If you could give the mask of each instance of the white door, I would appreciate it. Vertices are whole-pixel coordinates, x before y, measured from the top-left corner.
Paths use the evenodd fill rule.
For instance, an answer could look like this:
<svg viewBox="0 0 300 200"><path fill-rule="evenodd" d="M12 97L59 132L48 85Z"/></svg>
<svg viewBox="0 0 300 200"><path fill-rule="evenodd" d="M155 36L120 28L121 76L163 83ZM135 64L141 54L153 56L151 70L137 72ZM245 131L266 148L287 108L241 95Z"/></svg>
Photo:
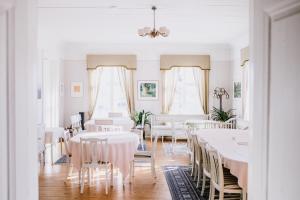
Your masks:
<svg viewBox="0 0 300 200"><path fill-rule="evenodd" d="M0 199L8 199L8 159L7 161L8 155L8 137L7 109L8 105L7 98L7 71L8 67L7 62L7 34L8 30L7 29L7 13L3 8L2 12L0 6L0 159L0 195Z"/></svg>
<svg viewBox="0 0 300 200"><path fill-rule="evenodd" d="M300 171L300 119L299 115L300 111L300 0L253 0L253 6L252 49L253 69L254 67L253 110L253 162L250 166L250 189L249 198L255 200L282 200L280 199L293 200L300 199L299 191Z"/></svg>

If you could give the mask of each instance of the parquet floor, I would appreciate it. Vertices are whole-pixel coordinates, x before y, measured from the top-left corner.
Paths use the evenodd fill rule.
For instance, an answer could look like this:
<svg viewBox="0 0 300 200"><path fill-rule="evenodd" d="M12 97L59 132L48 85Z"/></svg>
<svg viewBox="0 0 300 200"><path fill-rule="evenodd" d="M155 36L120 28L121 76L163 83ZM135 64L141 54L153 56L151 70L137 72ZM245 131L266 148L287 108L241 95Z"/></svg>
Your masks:
<svg viewBox="0 0 300 200"><path fill-rule="evenodd" d="M109 194L105 196L105 184L104 177L97 176L90 187L86 182L84 194L80 194L80 188L78 182L78 174L74 169L73 179L66 183L64 181L67 171L67 167L63 165L51 165L49 161L44 167L40 167L39 182L39 200L94 200L98 199L109 200L170 200L171 196L162 170L162 166L167 165L186 165L190 162L188 156L182 153L176 153L173 155L166 153L161 142L158 143L156 162L156 168L157 178L155 182L152 177L150 167L135 167L135 176L133 181L130 185L127 178L123 187L121 174L115 171L114 176L114 186L109 188ZM147 147L151 147L150 143L147 141ZM47 152L46 156L49 157L50 153ZM58 153L60 148L57 144Z"/></svg>

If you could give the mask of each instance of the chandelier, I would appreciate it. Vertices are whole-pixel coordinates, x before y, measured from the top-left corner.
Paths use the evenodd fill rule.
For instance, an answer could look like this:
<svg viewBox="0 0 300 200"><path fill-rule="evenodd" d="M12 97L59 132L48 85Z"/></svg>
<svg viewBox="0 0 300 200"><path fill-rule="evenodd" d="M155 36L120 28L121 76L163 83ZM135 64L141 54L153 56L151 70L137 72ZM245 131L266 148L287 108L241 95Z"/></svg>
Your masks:
<svg viewBox="0 0 300 200"><path fill-rule="evenodd" d="M145 27L141 29L138 29L138 32L139 36L145 37L146 36L150 36L148 37L154 38L160 36L167 37L169 35L170 31L165 27L160 27L157 31L156 27L155 14L157 8L154 5L152 8L154 15L154 26L152 30L150 27Z"/></svg>

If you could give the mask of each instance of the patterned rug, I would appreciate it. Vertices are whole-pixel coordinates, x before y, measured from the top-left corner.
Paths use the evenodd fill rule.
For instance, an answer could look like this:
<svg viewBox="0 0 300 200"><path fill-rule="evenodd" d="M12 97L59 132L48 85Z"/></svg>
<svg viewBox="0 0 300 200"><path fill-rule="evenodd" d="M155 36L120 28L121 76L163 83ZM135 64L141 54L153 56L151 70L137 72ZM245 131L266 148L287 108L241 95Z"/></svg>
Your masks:
<svg viewBox="0 0 300 200"><path fill-rule="evenodd" d="M171 195L173 200L207 200L208 198L208 194L205 194L203 198L201 195L201 190L198 188L196 188L196 183L190 175L191 173L191 167L187 166L164 166L163 168L164 174L170 190Z"/></svg>
<svg viewBox="0 0 300 200"><path fill-rule="evenodd" d="M53 164L63 164L67 163L67 155L63 155Z"/></svg>

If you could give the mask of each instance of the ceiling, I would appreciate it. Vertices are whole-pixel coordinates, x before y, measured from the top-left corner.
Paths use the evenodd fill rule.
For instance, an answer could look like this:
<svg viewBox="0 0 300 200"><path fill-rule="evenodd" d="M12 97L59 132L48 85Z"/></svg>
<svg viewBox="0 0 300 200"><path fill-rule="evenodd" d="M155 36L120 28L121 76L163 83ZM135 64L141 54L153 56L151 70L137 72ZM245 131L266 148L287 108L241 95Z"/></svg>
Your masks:
<svg viewBox="0 0 300 200"><path fill-rule="evenodd" d="M39 12L39 41L42 43L46 41L73 42L86 43L84 42L127 43L160 42L177 43L230 43L234 38L246 33L249 29L249 0L145 0L44 0L39 0L38 8ZM147 26L152 26L153 17L151 9L152 4L158 6L157 15L157 26L167 26L170 30L170 36L167 38L159 38L153 39L140 37L137 33L137 29Z"/></svg>

